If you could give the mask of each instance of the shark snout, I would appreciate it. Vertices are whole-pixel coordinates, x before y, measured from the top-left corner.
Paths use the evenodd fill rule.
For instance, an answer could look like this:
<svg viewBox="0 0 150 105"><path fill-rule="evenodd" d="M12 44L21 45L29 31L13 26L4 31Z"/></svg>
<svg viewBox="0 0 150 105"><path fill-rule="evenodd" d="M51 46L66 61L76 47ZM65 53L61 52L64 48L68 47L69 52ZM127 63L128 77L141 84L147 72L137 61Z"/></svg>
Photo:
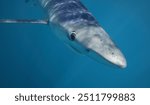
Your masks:
<svg viewBox="0 0 150 105"><path fill-rule="evenodd" d="M86 49L85 54L91 58L92 58L97 61L101 63L105 62L106 61L110 63L108 64L111 64L116 65L116 66L121 68L125 68L127 67L127 63L125 57L118 47L114 44L114 43L110 38L108 34L100 27L86 27L88 28L79 29L77 33L79 33L76 35L76 39L75 41L77 45L82 46L83 46L84 50Z"/></svg>
<svg viewBox="0 0 150 105"><path fill-rule="evenodd" d="M122 52L116 47L108 48L108 49L103 46L104 47L93 49L92 48L93 52L94 52L99 56L96 58L100 58L100 57L104 58L104 60L108 61L108 62L121 68L126 68L127 67L127 63L125 58Z"/></svg>
<svg viewBox="0 0 150 105"><path fill-rule="evenodd" d="M127 63L125 58L126 57L122 56L121 57L119 60L119 61L118 65L122 68L126 68L127 67Z"/></svg>
<svg viewBox="0 0 150 105"><path fill-rule="evenodd" d="M102 61L99 59L102 58L106 61L121 68L125 68L127 67L127 63L125 57L118 47L116 47L114 43L109 39L102 42L101 43L100 38L96 37L93 37L89 42L87 47L89 48L92 54L88 55L92 58L93 58L98 61Z"/></svg>
<svg viewBox="0 0 150 105"><path fill-rule="evenodd" d="M116 50L119 50L117 54L115 55L116 54L112 55L114 54L108 55L111 57L106 57L107 60L112 63L120 67L121 68L126 68L127 67L127 63L125 58L121 51L118 49Z"/></svg>

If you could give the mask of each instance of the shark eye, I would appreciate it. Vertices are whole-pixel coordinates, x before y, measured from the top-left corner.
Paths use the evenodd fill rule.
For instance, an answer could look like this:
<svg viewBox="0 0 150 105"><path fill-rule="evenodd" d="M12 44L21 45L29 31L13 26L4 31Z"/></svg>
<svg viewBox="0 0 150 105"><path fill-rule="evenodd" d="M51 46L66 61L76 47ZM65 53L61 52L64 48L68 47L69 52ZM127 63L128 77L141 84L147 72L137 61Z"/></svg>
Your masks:
<svg viewBox="0 0 150 105"><path fill-rule="evenodd" d="M70 35L70 40L74 41L76 38L76 33L74 32L73 31Z"/></svg>

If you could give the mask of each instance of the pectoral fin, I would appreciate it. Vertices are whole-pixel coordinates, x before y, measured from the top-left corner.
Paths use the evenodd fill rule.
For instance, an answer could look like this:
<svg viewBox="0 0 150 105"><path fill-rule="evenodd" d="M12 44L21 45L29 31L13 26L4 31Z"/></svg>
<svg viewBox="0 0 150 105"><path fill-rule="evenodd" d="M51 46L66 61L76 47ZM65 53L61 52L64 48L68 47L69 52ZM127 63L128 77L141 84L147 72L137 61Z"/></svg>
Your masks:
<svg viewBox="0 0 150 105"><path fill-rule="evenodd" d="M30 24L28 23L33 24L45 24L45 25L49 24L49 21L47 20L43 20L29 19L0 19L0 23L11 24L20 23L24 23L28 24L26 23Z"/></svg>

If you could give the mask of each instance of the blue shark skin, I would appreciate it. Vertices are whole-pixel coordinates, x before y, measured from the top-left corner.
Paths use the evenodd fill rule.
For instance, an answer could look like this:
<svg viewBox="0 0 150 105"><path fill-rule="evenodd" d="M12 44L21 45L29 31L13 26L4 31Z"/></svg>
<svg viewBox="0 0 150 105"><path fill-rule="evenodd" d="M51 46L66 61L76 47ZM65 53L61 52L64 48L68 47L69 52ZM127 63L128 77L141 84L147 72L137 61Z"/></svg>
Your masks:
<svg viewBox="0 0 150 105"><path fill-rule="evenodd" d="M58 28L55 30L65 34L61 34L59 33L56 35L62 39L65 43L77 51L94 59L99 62L101 58L108 62L121 68L125 68L127 65L126 59L125 58L121 51L119 49L114 43L109 36L105 31L99 24L94 17L87 9L79 0L39 0L39 1L41 5L45 10L48 15L49 23L54 25L54 26Z"/></svg>

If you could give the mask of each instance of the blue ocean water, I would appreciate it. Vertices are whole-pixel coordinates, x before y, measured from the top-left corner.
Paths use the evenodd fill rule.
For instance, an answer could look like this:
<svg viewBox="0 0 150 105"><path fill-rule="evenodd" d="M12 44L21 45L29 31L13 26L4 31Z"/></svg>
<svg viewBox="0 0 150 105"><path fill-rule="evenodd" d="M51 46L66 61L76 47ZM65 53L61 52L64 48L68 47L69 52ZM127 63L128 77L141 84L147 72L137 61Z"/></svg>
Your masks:
<svg viewBox="0 0 150 105"><path fill-rule="evenodd" d="M75 53L66 46L63 42L58 39L49 27L43 25L21 24L0 24L0 87L40 87L53 88L58 87L58 88L62 87L87 88L120 88L124 87L125 88L150 87L150 11L150 0L85 0L81 0L85 6L89 9L100 23L103 28L108 32L110 36L124 53L126 57L128 64L127 68L123 69L116 68L98 63L91 59L85 56L80 55ZM0 0L0 18L39 19L47 18L42 9L42 8L35 3L31 2L25 3L25 0Z"/></svg>

